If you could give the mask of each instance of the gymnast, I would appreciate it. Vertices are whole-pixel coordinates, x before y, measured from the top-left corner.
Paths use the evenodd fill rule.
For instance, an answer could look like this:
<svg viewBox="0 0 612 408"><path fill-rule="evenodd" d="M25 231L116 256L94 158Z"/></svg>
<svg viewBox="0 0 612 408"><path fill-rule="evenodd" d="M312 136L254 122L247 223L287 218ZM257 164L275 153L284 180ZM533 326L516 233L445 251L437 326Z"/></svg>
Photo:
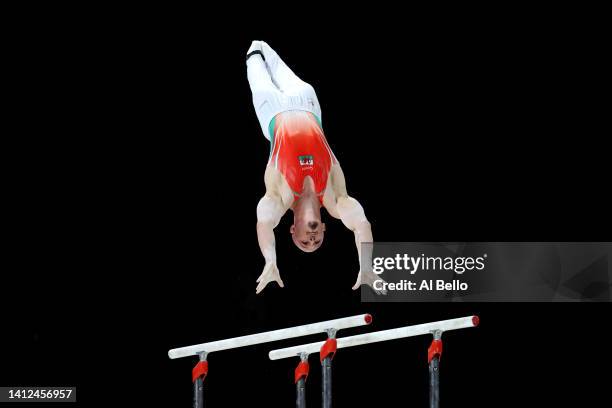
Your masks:
<svg viewBox="0 0 612 408"><path fill-rule="evenodd" d="M361 272L361 244L373 242L371 226L359 202L347 194L344 174L323 133L321 118L321 110L315 91L311 85L303 81L288 67L268 44L262 41L253 41L247 53L247 75L252 94L255 111L262 131L271 144L270 153L264 176L266 192L257 205L257 233L259 245L265 260L264 270L257 280L256 294L260 293L269 283L275 281L280 287L284 287L276 262L274 227L278 225L281 218L290 208L293 212L293 223L289 231L295 245L304 252L313 252L321 246L325 236L325 224L321 219L321 206L333 217L341 220L344 225L354 233L360 265L360 269L353 290L357 289L363 284L373 287L373 282L382 278L370 272Z"/></svg>

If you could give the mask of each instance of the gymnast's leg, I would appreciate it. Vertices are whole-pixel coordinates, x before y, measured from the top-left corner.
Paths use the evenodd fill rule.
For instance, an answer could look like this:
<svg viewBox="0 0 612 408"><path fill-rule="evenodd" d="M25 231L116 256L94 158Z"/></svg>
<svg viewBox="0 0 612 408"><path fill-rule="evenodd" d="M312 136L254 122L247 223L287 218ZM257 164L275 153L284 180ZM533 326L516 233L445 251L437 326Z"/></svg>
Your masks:
<svg viewBox="0 0 612 408"><path fill-rule="evenodd" d="M321 111L318 99L315 90L311 85L299 78L270 46L265 41L256 41L258 49L264 57L266 65L272 81L280 92L286 95L289 100L293 97L300 96L299 102L294 101L288 102L292 105L297 108L305 107L314 112L321 119Z"/></svg>
<svg viewBox="0 0 612 408"><path fill-rule="evenodd" d="M247 53L247 75L252 95L254 108L264 136L269 140L271 139L268 129L269 124L273 116L279 109L281 103L280 92L279 88L273 83L271 75L267 65L264 59L264 54L262 51L260 41L253 41Z"/></svg>

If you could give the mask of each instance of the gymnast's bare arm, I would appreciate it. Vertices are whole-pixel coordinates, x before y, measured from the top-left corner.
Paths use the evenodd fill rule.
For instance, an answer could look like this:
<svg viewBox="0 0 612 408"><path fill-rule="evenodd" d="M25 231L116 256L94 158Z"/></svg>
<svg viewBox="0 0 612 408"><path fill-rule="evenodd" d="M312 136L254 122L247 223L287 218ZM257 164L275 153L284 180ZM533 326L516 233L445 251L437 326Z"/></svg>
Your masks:
<svg viewBox="0 0 612 408"><path fill-rule="evenodd" d="M266 170L264 177L266 188L266 193L260 200L257 207L257 233L260 249L265 260L264 270L257 280L258 285L255 292L258 294L271 282L276 281L280 287L284 287L276 262L275 236L273 231L280 221L281 218L290 207L293 201L293 196L289 187L284 180L280 172L269 166Z"/></svg>
<svg viewBox="0 0 612 408"><path fill-rule="evenodd" d="M360 269L353 290L358 289L362 284L366 284L374 289L373 286L375 280L381 280L380 277L372 272L364 272L362 266L362 243L372 243L373 241L371 226L366 216L363 208L357 200L347 194L345 179L341 166L337 164L332 166L329 177L328 186L325 193L323 203L328 212L335 218L339 218L346 227L354 233L355 241L359 259ZM371 245L368 254L364 254L366 259L371 259ZM375 291L379 294L386 294L386 291Z"/></svg>

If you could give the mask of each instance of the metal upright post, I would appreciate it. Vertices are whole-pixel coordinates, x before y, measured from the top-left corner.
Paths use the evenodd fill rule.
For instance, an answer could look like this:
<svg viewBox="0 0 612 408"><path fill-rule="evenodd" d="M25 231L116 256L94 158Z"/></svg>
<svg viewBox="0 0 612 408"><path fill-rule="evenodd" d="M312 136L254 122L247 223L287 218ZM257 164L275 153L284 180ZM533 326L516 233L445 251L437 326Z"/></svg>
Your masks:
<svg viewBox="0 0 612 408"><path fill-rule="evenodd" d="M296 368L295 372L296 394L296 408L306 408L306 391L305 389L307 377L309 372L308 355L307 353L300 353L300 362Z"/></svg>
<svg viewBox="0 0 612 408"><path fill-rule="evenodd" d="M433 331L433 340L428 350L429 377L430 399L430 408L439 408L439 363L442 352L442 341L441 339L442 333L439 329L438 330Z"/></svg>
<svg viewBox="0 0 612 408"><path fill-rule="evenodd" d="M296 407L299 408L306 408L306 399L305 382L306 384L305 378L300 378L296 384Z"/></svg>
<svg viewBox="0 0 612 408"><path fill-rule="evenodd" d="M208 371L207 353L202 351L199 355L200 360L194 368L192 372L193 388L193 408L204 408L204 381Z"/></svg>
<svg viewBox="0 0 612 408"><path fill-rule="evenodd" d="M326 332L328 332L328 339L321 348L320 353L320 359L322 366L322 404L323 408L332 408L332 360L337 349L336 330L331 329Z"/></svg>
<svg viewBox="0 0 612 408"><path fill-rule="evenodd" d="M322 390L323 408L331 408L332 404L332 357L328 357L323 360L322 365Z"/></svg>

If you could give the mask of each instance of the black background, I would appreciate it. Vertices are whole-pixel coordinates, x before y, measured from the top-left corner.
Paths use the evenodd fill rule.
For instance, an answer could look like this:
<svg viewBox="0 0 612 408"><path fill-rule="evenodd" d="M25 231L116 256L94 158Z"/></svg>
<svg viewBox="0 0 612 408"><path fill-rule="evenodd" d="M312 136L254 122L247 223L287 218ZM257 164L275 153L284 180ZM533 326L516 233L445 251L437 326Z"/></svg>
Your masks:
<svg viewBox="0 0 612 408"><path fill-rule="evenodd" d="M169 348L366 312L374 314L372 330L475 314L481 316L480 328L445 335L441 398L445 406L566 403L572 399L584 405L606 405L605 379L597 369L609 363L609 304L458 303L454 304L361 304L358 291L350 290L359 269L352 234L324 213L328 231L324 245L314 254L303 254L290 242L288 216L276 228L278 263L286 288L271 285L255 296L256 279L264 268L255 233L255 207L264 190L263 177L269 146L260 131L251 102L244 57L252 39L266 40L296 73L315 87L323 110L324 131L346 174L348 191L364 205L377 241L473 241L602 240L604 229L605 147L598 123L604 109L597 99L603 58L594 43L598 27L551 27L532 22L464 21L449 24L433 19L421 25L351 23L335 32L323 21L251 31L225 19L225 31L205 31L202 24L174 17L94 19L89 13L63 23L45 22L43 10L35 20L24 19L9 35L11 77L6 150L7 216L15 225L8 236L1 300L3 319L0 385L77 385L79 405L190 406L192 359L168 360ZM427 338L414 338L339 352L334 361L335 406L427 406ZM268 350L297 343L289 341L210 355L206 399L209 406L292 406L294 397L292 378L295 361L268 362ZM308 404L319 405L320 375L312 355Z"/></svg>

